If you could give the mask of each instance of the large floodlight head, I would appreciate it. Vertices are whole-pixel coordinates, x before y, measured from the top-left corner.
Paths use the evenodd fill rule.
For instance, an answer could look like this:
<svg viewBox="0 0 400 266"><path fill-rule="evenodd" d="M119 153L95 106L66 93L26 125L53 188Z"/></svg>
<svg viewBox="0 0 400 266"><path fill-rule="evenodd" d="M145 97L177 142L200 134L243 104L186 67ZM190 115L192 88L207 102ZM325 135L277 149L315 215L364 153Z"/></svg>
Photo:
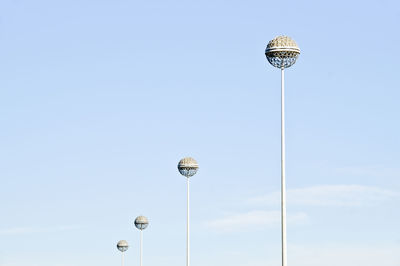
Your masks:
<svg viewBox="0 0 400 266"><path fill-rule="evenodd" d="M178 169L180 173L184 176L188 178L196 174L199 167L197 161L194 159L190 157L186 157L179 161L178 165Z"/></svg>
<svg viewBox="0 0 400 266"><path fill-rule="evenodd" d="M123 240L121 240L117 243L117 247L119 251L123 252L127 251L128 247L129 247L127 241Z"/></svg>
<svg viewBox="0 0 400 266"><path fill-rule="evenodd" d="M135 219L134 223L137 229L142 230L146 229L149 223L148 219L144 216L139 216Z"/></svg>
<svg viewBox="0 0 400 266"><path fill-rule="evenodd" d="M294 40L287 36L278 36L269 42L265 51L265 54L270 64L278 68L287 68L293 65L296 61L300 52L299 48Z"/></svg>

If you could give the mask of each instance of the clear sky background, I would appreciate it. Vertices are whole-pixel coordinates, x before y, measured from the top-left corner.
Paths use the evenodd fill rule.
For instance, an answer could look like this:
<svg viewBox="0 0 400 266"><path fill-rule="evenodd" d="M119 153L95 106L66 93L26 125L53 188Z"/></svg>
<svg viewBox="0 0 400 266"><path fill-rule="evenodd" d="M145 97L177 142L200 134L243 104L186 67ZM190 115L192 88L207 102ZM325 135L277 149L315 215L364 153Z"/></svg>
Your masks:
<svg viewBox="0 0 400 266"><path fill-rule="evenodd" d="M192 179L192 266L263 266L280 264L279 192L280 188L280 72L267 63L263 52L269 40L281 34L292 36L302 51L297 63L286 71L287 124L288 262L290 266L400 266L400 163L399 82L400 6L397 1L191 1L159 0L139 1L105 0L89 1L1 0L0 9L0 266L101 266L120 265L120 254L116 247L117 240L126 239L131 246L126 255L126 265L139 265L139 233L132 224L137 215L147 215L151 223L144 233L144 266L185 266L185 239L186 183L175 167L182 157L191 156L198 160L201 169Z"/></svg>

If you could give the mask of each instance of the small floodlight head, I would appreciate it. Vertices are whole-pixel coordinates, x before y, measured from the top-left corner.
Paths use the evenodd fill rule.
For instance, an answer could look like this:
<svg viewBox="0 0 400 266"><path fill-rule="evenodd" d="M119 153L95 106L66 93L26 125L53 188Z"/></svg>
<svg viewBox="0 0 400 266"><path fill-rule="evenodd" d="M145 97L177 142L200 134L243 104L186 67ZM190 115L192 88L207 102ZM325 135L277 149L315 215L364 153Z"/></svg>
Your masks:
<svg viewBox="0 0 400 266"><path fill-rule="evenodd" d="M180 173L184 176L188 178L196 174L199 167L197 161L194 159L190 157L186 157L179 161L178 165L178 169Z"/></svg>
<svg viewBox="0 0 400 266"><path fill-rule="evenodd" d="M293 65L296 61L300 52L300 50L295 41L289 37L285 36L278 36L269 42L265 51L265 54L270 64L275 67L283 69L283 68L287 68Z"/></svg>
<svg viewBox="0 0 400 266"><path fill-rule="evenodd" d="M138 216L135 220L134 222L137 229L142 230L146 229L149 223L148 219L144 216Z"/></svg>
<svg viewBox="0 0 400 266"><path fill-rule="evenodd" d="M129 247L127 241L123 240L121 240L117 243L117 247L119 251L123 252L127 251L128 247Z"/></svg>

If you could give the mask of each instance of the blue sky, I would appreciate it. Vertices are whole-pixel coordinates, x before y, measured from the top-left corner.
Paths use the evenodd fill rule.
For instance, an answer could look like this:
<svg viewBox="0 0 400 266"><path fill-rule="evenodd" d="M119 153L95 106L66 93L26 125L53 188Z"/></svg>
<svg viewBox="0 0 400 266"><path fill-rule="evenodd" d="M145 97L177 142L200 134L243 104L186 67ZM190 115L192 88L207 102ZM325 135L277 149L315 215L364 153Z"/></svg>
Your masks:
<svg viewBox="0 0 400 266"><path fill-rule="evenodd" d="M120 265L120 255L115 246L118 240L125 239L131 244L126 254L127 265L139 265L139 233L133 226L134 217L145 214L151 223L144 233L144 265L185 265L185 180L176 170L177 161L186 156L193 156L199 162L200 170L192 179L192 266L280 265L279 195L280 179L280 73L266 62L264 50L268 41L278 35L285 34L295 39L302 51L297 63L286 72L288 227L288 262L294 266L337 265L398 266L400 262L400 194L399 87L398 54L400 15L400 5L395 1L196 1L50 1L2 0L0 4L0 214L0 266Z"/></svg>

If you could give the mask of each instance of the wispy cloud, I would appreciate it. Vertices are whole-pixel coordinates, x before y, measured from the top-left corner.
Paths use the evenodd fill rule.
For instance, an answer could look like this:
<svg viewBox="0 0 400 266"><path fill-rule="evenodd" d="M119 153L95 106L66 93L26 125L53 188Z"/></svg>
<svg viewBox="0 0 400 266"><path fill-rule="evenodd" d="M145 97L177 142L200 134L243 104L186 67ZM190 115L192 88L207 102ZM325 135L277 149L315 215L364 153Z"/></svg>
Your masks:
<svg viewBox="0 0 400 266"><path fill-rule="evenodd" d="M322 186L313 186L304 188L290 189L287 192L288 204L294 205L311 206L352 206L371 205L378 204L387 200L399 197L399 193L389 190L376 187L357 185L324 185ZM263 196L253 198L249 200L249 203L256 204L267 204L274 205L279 204L280 198L280 192L276 191Z"/></svg>
<svg viewBox="0 0 400 266"><path fill-rule="evenodd" d="M400 261L400 246L391 245L385 246L369 246L338 244L337 245L321 246L289 246L291 252L291 256L296 262L298 266L315 266L319 265L332 266L340 265L345 266L355 265L372 266L380 265L391 266L398 266Z"/></svg>
<svg viewBox="0 0 400 266"><path fill-rule="evenodd" d="M246 230L250 228L255 229L263 228L266 226L274 226L280 223L280 211L268 211L256 210L248 212L240 213L235 213L227 215L224 217L206 222L205 225L210 228L220 231L226 232L237 231L237 230L241 231ZM308 222L308 216L302 212L297 212L299 213L288 214L288 223L295 224L302 224Z"/></svg>
<svg viewBox="0 0 400 266"><path fill-rule="evenodd" d="M66 231L77 230L81 228L80 226L52 226L50 227L17 227L4 229L0 229L0 235L17 235L26 234L45 233L50 233Z"/></svg>
<svg viewBox="0 0 400 266"><path fill-rule="evenodd" d="M293 245L289 243L288 248L288 260L290 265L303 266L318 266L322 265L327 266L378 266L399 266L400 258L400 246L392 244L367 245L357 244L336 243L336 244L328 243ZM200 258L199 264L207 264L208 266L229 265L233 266L250 265L254 266L277 265L281 264L280 244L277 243L271 246L263 246L269 252L251 253L246 249L236 250L233 256L229 250L222 250L206 257Z"/></svg>
<svg viewBox="0 0 400 266"><path fill-rule="evenodd" d="M326 185L322 186L313 186L304 188L290 189L287 191L288 203L292 206L336 206L341 207L346 206L350 207L365 206L369 206L385 202L391 199L400 199L399 193L389 190L371 186L353 185ZM223 217L214 220L208 221L204 224L209 228L223 232L255 230L280 224L280 211L273 210L269 211L263 210L258 210L254 210L245 212L236 212L228 214ZM253 206L259 205L280 206L280 192L276 191L263 196L249 199L248 203ZM309 217L306 212L289 213L288 214L288 223L295 224L305 224L309 222Z"/></svg>

